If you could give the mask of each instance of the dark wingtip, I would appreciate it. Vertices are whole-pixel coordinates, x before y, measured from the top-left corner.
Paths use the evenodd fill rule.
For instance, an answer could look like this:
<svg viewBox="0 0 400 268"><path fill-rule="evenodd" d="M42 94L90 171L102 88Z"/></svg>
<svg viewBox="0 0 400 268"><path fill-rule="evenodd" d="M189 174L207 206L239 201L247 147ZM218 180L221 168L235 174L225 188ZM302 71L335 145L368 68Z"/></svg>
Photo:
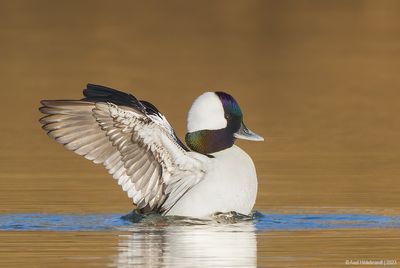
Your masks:
<svg viewBox="0 0 400 268"><path fill-rule="evenodd" d="M117 91L116 90L103 86L95 84L89 83L88 83L83 91L83 95L88 98L99 97L105 97L110 96L113 92Z"/></svg>
<svg viewBox="0 0 400 268"><path fill-rule="evenodd" d="M120 104L125 105L129 105L138 106L138 100L132 95L112 88L96 84L88 83L86 87L83 91L85 98L81 100L98 101L107 101L112 102L118 105Z"/></svg>
<svg viewBox="0 0 400 268"><path fill-rule="evenodd" d="M99 85L92 83L87 83L86 87L88 88L89 87L94 87L99 86Z"/></svg>

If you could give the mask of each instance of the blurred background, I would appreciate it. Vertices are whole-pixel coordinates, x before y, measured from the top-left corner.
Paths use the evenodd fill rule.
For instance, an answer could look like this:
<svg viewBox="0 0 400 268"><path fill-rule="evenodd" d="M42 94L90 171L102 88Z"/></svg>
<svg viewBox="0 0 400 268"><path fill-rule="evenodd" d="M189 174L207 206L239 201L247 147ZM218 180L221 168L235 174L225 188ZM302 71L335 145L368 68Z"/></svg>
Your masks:
<svg viewBox="0 0 400 268"><path fill-rule="evenodd" d="M105 85L129 92L156 105L166 116L180 137L184 138L187 112L193 100L204 91L225 91L234 96L241 105L248 127L266 138L265 143L238 142L252 157L256 165L260 184L256 209L261 211L278 210L360 210L391 214L399 211L400 142L399 92L400 78L400 2L394 0L276 1L24 1L17 0L0 2L0 77L1 81L0 168L0 212L129 212L132 208L131 202L104 169L68 151L45 135L37 121L41 116L38 111L40 99L80 99L82 90L88 82Z"/></svg>

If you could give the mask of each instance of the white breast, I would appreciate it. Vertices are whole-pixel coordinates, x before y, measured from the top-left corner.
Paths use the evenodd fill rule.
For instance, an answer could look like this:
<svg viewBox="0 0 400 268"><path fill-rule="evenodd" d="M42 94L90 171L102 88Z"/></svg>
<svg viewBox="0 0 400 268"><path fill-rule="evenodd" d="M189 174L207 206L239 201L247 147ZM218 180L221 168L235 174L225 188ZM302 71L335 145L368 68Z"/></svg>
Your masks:
<svg viewBox="0 0 400 268"><path fill-rule="evenodd" d="M200 218L206 218L210 215L217 212L226 212L235 211L242 214L249 214L253 207L256 199L257 191L257 180L255 168L252 159L241 149L235 145L230 148L224 150L213 154L214 157L207 168L206 177L183 196L166 215L176 215Z"/></svg>

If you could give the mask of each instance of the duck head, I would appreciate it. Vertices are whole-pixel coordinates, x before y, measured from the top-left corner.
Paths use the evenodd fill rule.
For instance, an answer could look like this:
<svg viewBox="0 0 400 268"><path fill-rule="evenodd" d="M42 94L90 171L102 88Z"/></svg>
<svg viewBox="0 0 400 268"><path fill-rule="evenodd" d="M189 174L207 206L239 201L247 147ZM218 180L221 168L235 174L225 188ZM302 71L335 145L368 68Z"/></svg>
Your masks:
<svg viewBox="0 0 400 268"><path fill-rule="evenodd" d="M263 138L250 130L246 127L243 121L243 115L238 104L232 96L223 92L206 92L198 97L191 106L188 116L187 133L185 139L188 146L194 151L204 154L211 154L231 147L234 143L236 139L243 139L255 141L263 141Z"/></svg>

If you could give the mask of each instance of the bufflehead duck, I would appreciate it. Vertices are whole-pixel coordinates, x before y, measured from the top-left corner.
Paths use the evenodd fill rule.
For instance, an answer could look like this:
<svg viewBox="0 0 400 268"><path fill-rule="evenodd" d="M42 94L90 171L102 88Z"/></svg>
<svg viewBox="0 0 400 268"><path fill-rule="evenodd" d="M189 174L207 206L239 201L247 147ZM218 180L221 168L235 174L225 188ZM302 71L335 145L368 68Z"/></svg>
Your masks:
<svg viewBox="0 0 400 268"><path fill-rule="evenodd" d="M84 98L80 100L42 100L40 111L45 115L40 121L48 135L67 148L97 164L103 164L108 171L133 201L142 213L155 212L165 215L173 215L200 218L208 218L215 213L233 211L247 215L251 212L257 195L257 180L255 168L252 160L244 151L234 144L236 138L257 141L263 141L262 137L247 129L243 122L243 116L239 106L231 95L221 92L206 92L196 99L190 109L188 116L187 133L185 138L187 147L181 142L166 119L155 106L146 101L136 99L133 95L102 86L89 84L83 92Z"/></svg>

